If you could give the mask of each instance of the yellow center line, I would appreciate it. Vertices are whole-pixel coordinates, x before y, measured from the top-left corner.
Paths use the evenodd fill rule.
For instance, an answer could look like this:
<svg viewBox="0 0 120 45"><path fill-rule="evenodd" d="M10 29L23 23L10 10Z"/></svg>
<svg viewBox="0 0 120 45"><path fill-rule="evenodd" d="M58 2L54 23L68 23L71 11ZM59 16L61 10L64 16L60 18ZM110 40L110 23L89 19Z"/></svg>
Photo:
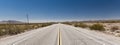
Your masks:
<svg viewBox="0 0 120 45"><path fill-rule="evenodd" d="M60 28L58 30L58 45L62 45L62 40Z"/></svg>

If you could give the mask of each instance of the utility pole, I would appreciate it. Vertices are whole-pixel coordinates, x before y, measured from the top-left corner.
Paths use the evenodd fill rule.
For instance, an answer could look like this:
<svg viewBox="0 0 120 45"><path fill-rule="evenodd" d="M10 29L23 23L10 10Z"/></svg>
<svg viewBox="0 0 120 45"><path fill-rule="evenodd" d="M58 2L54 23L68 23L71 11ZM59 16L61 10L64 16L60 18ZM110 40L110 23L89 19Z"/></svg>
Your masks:
<svg viewBox="0 0 120 45"><path fill-rule="evenodd" d="M26 24L27 28L28 31L29 27L29 16L27 12L26 16L27 20Z"/></svg>
<svg viewBox="0 0 120 45"><path fill-rule="evenodd" d="M26 14L27 20L28 25L29 23L29 16L30 15Z"/></svg>

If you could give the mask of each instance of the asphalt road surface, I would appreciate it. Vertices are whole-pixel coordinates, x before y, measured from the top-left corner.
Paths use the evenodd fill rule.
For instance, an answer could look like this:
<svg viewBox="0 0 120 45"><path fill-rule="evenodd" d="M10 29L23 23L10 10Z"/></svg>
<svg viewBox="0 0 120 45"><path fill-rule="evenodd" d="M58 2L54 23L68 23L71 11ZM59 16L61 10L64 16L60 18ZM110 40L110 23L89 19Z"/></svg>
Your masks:
<svg viewBox="0 0 120 45"><path fill-rule="evenodd" d="M0 45L120 45L116 42L113 42L106 39L101 38L97 37L95 36L97 35L89 35L91 34L84 31L85 32L81 31L85 29L80 28L79 30L78 28L67 25L61 24L55 24L47 27L45 27L41 29L41 28L34 30L21 34L11 37L5 39L1 39L0 41Z"/></svg>

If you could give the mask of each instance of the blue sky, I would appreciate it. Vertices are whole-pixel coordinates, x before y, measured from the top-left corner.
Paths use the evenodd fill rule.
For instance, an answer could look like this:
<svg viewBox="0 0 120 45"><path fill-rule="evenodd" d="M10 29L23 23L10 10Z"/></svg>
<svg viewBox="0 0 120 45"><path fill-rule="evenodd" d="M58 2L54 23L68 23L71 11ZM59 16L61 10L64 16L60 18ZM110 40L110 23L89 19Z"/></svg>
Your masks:
<svg viewBox="0 0 120 45"><path fill-rule="evenodd" d="M120 19L120 1L118 0L0 0L0 20L13 20L26 21L26 15L28 12L31 23L32 22L37 22L52 21L65 21L80 20L92 20L107 19Z"/></svg>

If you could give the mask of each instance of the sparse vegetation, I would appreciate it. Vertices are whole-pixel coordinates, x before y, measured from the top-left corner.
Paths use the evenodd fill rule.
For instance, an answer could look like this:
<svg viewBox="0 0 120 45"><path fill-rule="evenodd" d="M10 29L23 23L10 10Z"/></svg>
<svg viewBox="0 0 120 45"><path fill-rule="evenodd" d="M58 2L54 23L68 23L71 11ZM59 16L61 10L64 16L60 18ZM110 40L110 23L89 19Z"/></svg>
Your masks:
<svg viewBox="0 0 120 45"><path fill-rule="evenodd" d="M92 30L104 31L105 29L103 25L98 23L96 24L91 25L93 26L88 27Z"/></svg>
<svg viewBox="0 0 120 45"><path fill-rule="evenodd" d="M117 26L113 26L112 28L111 26L111 31L114 32L114 31L119 29L119 27Z"/></svg>
<svg viewBox="0 0 120 45"><path fill-rule="evenodd" d="M89 27L85 24L83 23L77 23L79 24L74 24L75 27L80 27L84 28Z"/></svg>
<svg viewBox="0 0 120 45"><path fill-rule="evenodd" d="M85 24L86 25L88 26L85 26L86 27L89 27L90 30L95 30L109 34L115 35L116 37L116 35L119 36L120 36L120 20L92 20L88 21L75 21L67 22L63 22L61 23L71 25L77 27L83 27L83 28L85 27L83 26ZM87 30L89 28L86 28ZM83 23L84 23L84 24L81 24Z"/></svg>
<svg viewBox="0 0 120 45"><path fill-rule="evenodd" d="M4 30L0 30L0 36L5 35L6 34Z"/></svg>
<svg viewBox="0 0 120 45"><path fill-rule="evenodd" d="M36 29L42 27L43 27L53 24L51 23L32 23L28 24L0 24L0 36L5 35L13 35L21 33L32 29Z"/></svg>

